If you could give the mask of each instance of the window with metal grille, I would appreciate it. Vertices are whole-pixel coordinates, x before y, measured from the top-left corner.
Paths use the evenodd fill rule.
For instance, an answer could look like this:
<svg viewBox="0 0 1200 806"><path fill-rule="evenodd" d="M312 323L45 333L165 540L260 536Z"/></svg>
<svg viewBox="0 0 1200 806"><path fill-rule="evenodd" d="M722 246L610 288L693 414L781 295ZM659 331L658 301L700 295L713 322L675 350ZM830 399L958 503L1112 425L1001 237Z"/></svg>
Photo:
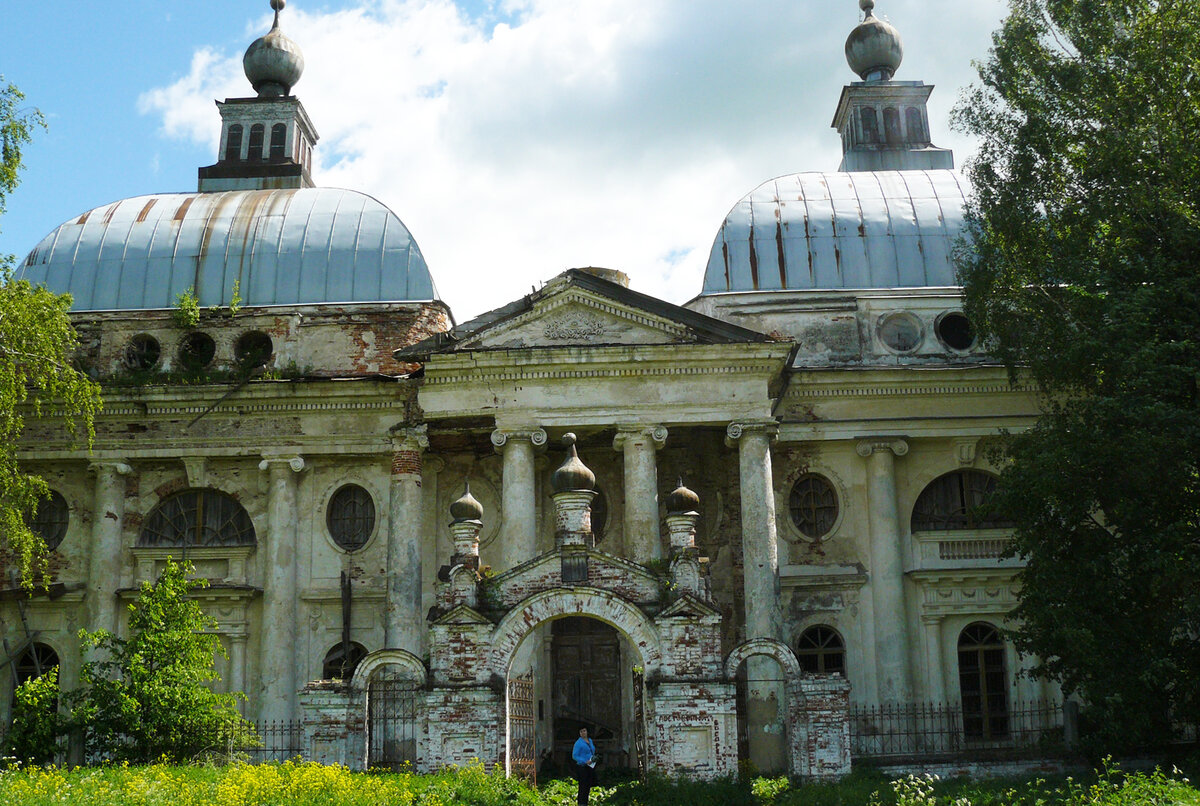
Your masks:
<svg viewBox="0 0 1200 806"><path fill-rule="evenodd" d="M253 546L256 541L254 527L245 509L231 496L213 489L194 489L181 492L164 499L144 520L138 545L142 547L216 547Z"/></svg>
<svg viewBox="0 0 1200 806"><path fill-rule="evenodd" d="M376 517L375 507L369 492L361 486L348 484L336 491L330 500L327 511L327 527L331 536L339 547L349 552L357 551L366 544L374 530Z"/></svg>
<svg viewBox="0 0 1200 806"><path fill-rule="evenodd" d="M282 160L285 155L286 134L287 128L285 124L279 123L272 126L270 144L270 149L269 156L272 161Z"/></svg>
<svg viewBox="0 0 1200 806"><path fill-rule="evenodd" d="M45 542L48 549L52 550L58 547L64 538L69 524L69 507L64 497L56 491L51 490L48 498L40 500L37 505L36 512L27 520L30 530L39 535Z"/></svg>
<svg viewBox="0 0 1200 806"><path fill-rule="evenodd" d="M797 658L803 670L810 673L836 673L845 676L845 646L842 638L833 628L823 625L818 625L806 629L797 640Z"/></svg>
<svg viewBox="0 0 1200 806"><path fill-rule="evenodd" d="M41 643L31 643L17 658L15 664L15 673L14 688L29 680L38 678L60 663L57 653L48 645Z"/></svg>
<svg viewBox="0 0 1200 806"><path fill-rule="evenodd" d="M794 484L789 496L789 512L793 523L802 534L817 540L832 531L839 512L837 495L832 484L822 476L810 474L800 477Z"/></svg>
<svg viewBox="0 0 1200 806"><path fill-rule="evenodd" d="M911 531L1001 528L1011 528L1012 522L989 507L989 501L996 489L996 478L989 474L974 470L959 470L944 475L936 479L925 488L916 501L911 520Z"/></svg>
<svg viewBox="0 0 1200 806"><path fill-rule="evenodd" d="M244 128L239 124L235 124L229 127L227 139L225 157L225 161L239 161L241 157L241 150Z"/></svg>
<svg viewBox="0 0 1200 806"><path fill-rule="evenodd" d="M997 629L987 623L973 623L964 628L958 640L958 662L964 733L967 738L984 740L1006 738L1009 734L1008 691L1005 668L1005 644Z"/></svg>
<svg viewBox="0 0 1200 806"><path fill-rule="evenodd" d="M356 642L350 642L348 647L339 642L326 653L323 663L322 672L322 679L331 680L350 680L359 664L369 652L362 645Z"/></svg>

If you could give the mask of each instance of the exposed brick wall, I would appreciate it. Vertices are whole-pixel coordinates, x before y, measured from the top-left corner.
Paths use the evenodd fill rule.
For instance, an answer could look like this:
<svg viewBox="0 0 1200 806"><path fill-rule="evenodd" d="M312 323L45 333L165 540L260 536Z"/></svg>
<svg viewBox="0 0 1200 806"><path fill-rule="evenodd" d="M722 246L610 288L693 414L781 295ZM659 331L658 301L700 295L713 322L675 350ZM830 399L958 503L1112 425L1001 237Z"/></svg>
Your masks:
<svg viewBox="0 0 1200 806"><path fill-rule="evenodd" d="M650 767L661 772L711 779L735 774L737 770L736 709L734 684L710 681L706 683L663 683L649 691L647 696L648 716L647 742Z"/></svg>
<svg viewBox="0 0 1200 806"><path fill-rule="evenodd" d="M420 450L402 450L394 452L392 460L391 472L393 476L410 475L420 476L422 469L422 455Z"/></svg>

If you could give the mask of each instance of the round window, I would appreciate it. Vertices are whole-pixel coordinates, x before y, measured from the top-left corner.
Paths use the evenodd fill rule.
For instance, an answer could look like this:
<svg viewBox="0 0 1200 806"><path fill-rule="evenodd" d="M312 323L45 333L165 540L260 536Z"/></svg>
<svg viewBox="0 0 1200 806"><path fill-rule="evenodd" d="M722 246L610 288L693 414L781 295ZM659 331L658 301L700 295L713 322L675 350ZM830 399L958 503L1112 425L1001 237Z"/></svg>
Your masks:
<svg viewBox="0 0 1200 806"><path fill-rule="evenodd" d="M155 366L159 359L161 352L160 344L154 337L147 334L141 334L133 337L126 346L124 356L124 363L129 369L138 370L148 370Z"/></svg>
<svg viewBox="0 0 1200 806"><path fill-rule="evenodd" d="M271 357L273 350L273 343L269 335L260 331L250 331L239 337L235 346L235 355L238 363L246 367L256 367L266 365Z"/></svg>
<svg viewBox="0 0 1200 806"><path fill-rule="evenodd" d="M366 544L374 530L376 516L374 503L369 492L361 486L348 484L336 491L330 500L327 512L327 526L332 537L338 546L348 552L356 551Z"/></svg>
<svg viewBox="0 0 1200 806"><path fill-rule="evenodd" d="M975 339L974 333L969 319L962 312L948 312L940 317L935 326L936 335L943 344L952 350L965 351L973 346Z"/></svg>
<svg viewBox="0 0 1200 806"><path fill-rule="evenodd" d="M65 536L69 521L69 508L65 499L59 492L51 490L48 498L38 501L36 512L28 521L29 529L43 539L48 549L53 550L60 545Z"/></svg>
<svg viewBox="0 0 1200 806"><path fill-rule="evenodd" d="M208 366L215 356L216 346L212 337L202 332L194 332L187 335L181 343L179 354L180 362L184 369L197 370Z"/></svg>
<svg viewBox="0 0 1200 806"><path fill-rule="evenodd" d="M837 496L833 486L826 478L811 474L800 477L794 484L789 497L789 512L793 523L802 534L815 540L827 535L832 529L838 517L838 505Z"/></svg>
<svg viewBox="0 0 1200 806"><path fill-rule="evenodd" d="M878 328L879 339L890 349L899 353L910 353L919 347L924 337L924 330L921 322L915 315L905 312L899 312L886 315L881 319Z"/></svg>

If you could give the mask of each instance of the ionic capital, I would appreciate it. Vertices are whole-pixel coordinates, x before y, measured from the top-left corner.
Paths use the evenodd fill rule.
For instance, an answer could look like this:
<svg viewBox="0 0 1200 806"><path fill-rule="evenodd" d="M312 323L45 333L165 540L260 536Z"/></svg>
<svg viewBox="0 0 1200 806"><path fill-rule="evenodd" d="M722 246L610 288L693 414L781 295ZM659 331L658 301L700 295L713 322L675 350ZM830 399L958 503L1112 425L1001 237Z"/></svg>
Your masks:
<svg viewBox="0 0 1200 806"><path fill-rule="evenodd" d="M275 467L281 467L285 466L291 469L295 473L301 473L306 467L306 463L302 456L295 454L263 454L263 458L259 465L260 471L266 471Z"/></svg>
<svg viewBox="0 0 1200 806"><path fill-rule="evenodd" d="M668 429L661 425L621 425L618 429L613 441L614 450L621 451L630 440L641 439L645 440L657 451L665 446L668 436Z"/></svg>
<svg viewBox="0 0 1200 806"><path fill-rule="evenodd" d="M491 433L491 442L499 453L510 440L527 440L535 447L541 447L546 445L548 441L548 436L545 430L539 427L533 428L498 428Z"/></svg>
<svg viewBox="0 0 1200 806"><path fill-rule="evenodd" d="M401 427L392 428L390 434L393 451L408 451L423 452L429 448L428 427L425 423L417 426Z"/></svg>
<svg viewBox="0 0 1200 806"><path fill-rule="evenodd" d="M747 421L730 423L727 428L725 443L729 448L737 444L746 436L763 435L771 442L776 441L778 434L778 423L774 420L763 420L759 421Z"/></svg>
<svg viewBox="0 0 1200 806"><path fill-rule="evenodd" d="M890 452L896 456L905 456L909 450L909 446L906 440L900 437L888 436L862 438L856 446L856 451L860 456L865 458L879 452Z"/></svg>

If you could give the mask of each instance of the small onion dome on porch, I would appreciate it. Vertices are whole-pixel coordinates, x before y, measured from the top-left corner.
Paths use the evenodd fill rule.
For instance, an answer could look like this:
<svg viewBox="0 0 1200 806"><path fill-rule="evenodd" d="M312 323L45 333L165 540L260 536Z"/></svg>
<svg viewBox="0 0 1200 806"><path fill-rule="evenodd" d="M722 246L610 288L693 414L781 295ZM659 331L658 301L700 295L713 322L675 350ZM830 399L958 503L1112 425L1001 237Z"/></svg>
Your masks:
<svg viewBox="0 0 1200 806"><path fill-rule="evenodd" d="M874 0L860 0L860 6L865 13L865 19L850 34L845 45L846 58L851 69L865 81L889 81L899 68L903 58L903 46L901 37L896 28L874 16Z"/></svg>
<svg viewBox="0 0 1200 806"><path fill-rule="evenodd" d="M681 476L677 482L677 488L667 495L666 502L667 513L671 515L684 514L699 511L700 497L693 491L685 487Z"/></svg>
<svg viewBox="0 0 1200 806"><path fill-rule="evenodd" d="M274 23L269 33L250 44L243 58L244 73L260 98L288 96L292 88L302 76L305 64L303 55L298 45L281 32L279 25L279 13L286 5L286 0L271 0L271 6L275 11Z"/></svg>
<svg viewBox="0 0 1200 806"><path fill-rule="evenodd" d="M469 480L464 484L464 492L462 496L451 504L449 510L453 519L452 524L481 521L483 516L483 508L479 501L473 497L470 491Z"/></svg>
<svg viewBox="0 0 1200 806"><path fill-rule="evenodd" d="M555 493L593 490L595 486L595 475L579 458L576 447L577 437L572 433L568 433L563 436L563 441L568 447L568 456L566 460L553 474L552 483Z"/></svg>

